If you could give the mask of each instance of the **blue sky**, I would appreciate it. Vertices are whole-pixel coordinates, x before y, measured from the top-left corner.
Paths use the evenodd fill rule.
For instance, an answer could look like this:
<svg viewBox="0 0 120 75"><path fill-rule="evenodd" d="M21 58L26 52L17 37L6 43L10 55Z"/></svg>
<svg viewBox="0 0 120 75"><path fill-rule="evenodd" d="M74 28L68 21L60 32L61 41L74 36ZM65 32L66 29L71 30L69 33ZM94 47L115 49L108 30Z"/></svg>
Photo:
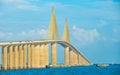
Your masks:
<svg viewBox="0 0 120 75"><path fill-rule="evenodd" d="M86 57L93 63L120 63L120 14L119 16L120 10L120 1L118 0L69 0L71 1L63 0L0 0L0 41L19 40L36 40L45 39L45 37L50 21L52 5L55 9L55 13L58 27L61 38L62 38L63 29L65 22L65 18L68 17L70 35L71 37L71 43ZM63 55L61 58L61 54L63 54L63 49L61 52L59 49L58 54L58 58L59 58L58 62L63 62Z"/></svg>

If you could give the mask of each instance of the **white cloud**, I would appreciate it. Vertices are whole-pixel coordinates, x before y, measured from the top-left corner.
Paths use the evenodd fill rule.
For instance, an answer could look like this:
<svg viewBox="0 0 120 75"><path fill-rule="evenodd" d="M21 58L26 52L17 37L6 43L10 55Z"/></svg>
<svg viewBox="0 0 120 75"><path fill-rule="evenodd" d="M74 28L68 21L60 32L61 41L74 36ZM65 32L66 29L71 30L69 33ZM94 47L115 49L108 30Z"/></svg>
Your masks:
<svg viewBox="0 0 120 75"><path fill-rule="evenodd" d="M47 31L48 30L42 29L37 32L41 35L46 35Z"/></svg>
<svg viewBox="0 0 120 75"><path fill-rule="evenodd" d="M8 37L13 35L13 33L11 32L0 32L0 38Z"/></svg>
<svg viewBox="0 0 120 75"><path fill-rule="evenodd" d="M72 28L73 30L72 35L73 33L74 38L80 42L82 44L93 43L97 38L98 40L99 34L96 29L88 30L83 29L79 28L74 25Z"/></svg>
<svg viewBox="0 0 120 75"><path fill-rule="evenodd" d="M44 39L45 35L46 35L47 31L46 29L38 29L40 30L35 30L23 31L22 32L18 34L18 36L29 37L34 37L32 36L36 37L40 37L40 39Z"/></svg>
<svg viewBox="0 0 120 75"><path fill-rule="evenodd" d="M32 5L19 5L17 8L25 10L38 10L39 8L39 7Z"/></svg>
<svg viewBox="0 0 120 75"><path fill-rule="evenodd" d="M0 40L4 41L5 40L26 40L39 39L44 39L46 35L47 31L46 29L37 29L35 30L31 30L19 32L15 33L9 32L0 32Z"/></svg>
<svg viewBox="0 0 120 75"><path fill-rule="evenodd" d="M9 6L12 11L12 9L16 9L29 10L38 10L40 8L38 6L31 4L32 3L28 0L4 0L0 1L1 2L2 2L4 6L4 3L6 7L9 8ZM35 1L36 1L37 0L35 0Z"/></svg>

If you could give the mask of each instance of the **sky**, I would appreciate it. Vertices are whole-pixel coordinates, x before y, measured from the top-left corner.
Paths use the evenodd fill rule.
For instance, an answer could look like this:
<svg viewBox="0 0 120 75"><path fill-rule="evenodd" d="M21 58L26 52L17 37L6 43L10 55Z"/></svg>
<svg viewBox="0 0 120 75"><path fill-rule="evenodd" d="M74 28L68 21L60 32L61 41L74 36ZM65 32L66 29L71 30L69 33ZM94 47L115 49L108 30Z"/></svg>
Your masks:
<svg viewBox="0 0 120 75"><path fill-rule="evenodd" d="M78 49L80 53L81 53L92 63L120 63L120 13L120 0L68 0L19 0L0 0L0 41L6 41L27 40L38 40L45 39L45 38L50 21L52 6L54 6L55 10L56 20L61 40L62 38L65 22L65 18L68 18L68 22L69 30L70 34L71 44ZM58 46L62 50L58 50L58 54L57 58L59 59L58 62L63 62L64 55L63 53L64 51L62 47L58 45ZM0 62L1 64L1 59Z"/></svg>

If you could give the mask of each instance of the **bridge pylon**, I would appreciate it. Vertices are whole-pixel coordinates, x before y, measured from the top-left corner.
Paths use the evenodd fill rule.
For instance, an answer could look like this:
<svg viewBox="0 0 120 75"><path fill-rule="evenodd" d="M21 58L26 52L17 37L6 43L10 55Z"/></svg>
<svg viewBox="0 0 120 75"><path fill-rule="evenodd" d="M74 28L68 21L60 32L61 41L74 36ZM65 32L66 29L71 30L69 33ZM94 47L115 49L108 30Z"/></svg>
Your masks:
<svg viewBox="0 0 120 75"><path fill-rule="evenodd" d="M66 17L65 24L63 36L63 40L69 42L70 42L70 39L68 26L68 19Z"/></svg>
<svg viewBox="0 0 120 75"><path fill-rule="evenodd" d="M59 40L59 34L57 26L56 19L54 11L54 7L52 7L52 15L51 16L49 28L47 34L46 39L51 40Z"/></svg>

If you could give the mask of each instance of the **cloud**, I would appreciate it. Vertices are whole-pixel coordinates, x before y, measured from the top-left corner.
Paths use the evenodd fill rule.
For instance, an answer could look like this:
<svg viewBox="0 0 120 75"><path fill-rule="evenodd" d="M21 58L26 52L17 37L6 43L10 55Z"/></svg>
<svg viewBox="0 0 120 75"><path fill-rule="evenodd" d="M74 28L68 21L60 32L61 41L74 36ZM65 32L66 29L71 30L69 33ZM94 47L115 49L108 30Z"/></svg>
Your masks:
<svg viewBox="0 0 120 75"><path fill-rule="evenodd" d="M26 40L39 39L45 39L45 38L47 31L46 29L37 29L35 30L31 29L31 30L19 32L15 33L9 32L0 32L0 39L1 41L14 40Z"/></svg>
<svg viewBox="0 0 120 75"><path fill-rule="evenodd" d="M98 40L99 34L96 29L88 30L83 29L79 28L74 25L72 28L72 33L75 39L81 43L82 44L84 44L93 43L97 38Z"/></svg>
<svg viewBox="0 0 120 75"><path fill-rule="evenodd" d="M108 0L109 1L103 1L87 2L84 4L87 6L80 5L82 6L78 5L70 4L65 4L61 2L51 2L43 1L40 5L36 5L32 3L34 0L3 0L1 1L8 2L9 2L8 7L12 7L9 9L12 10L12 8L17 8L13 10L20 10L18 9L23 10L27 10L25 11L29 10L34 11L38 11L38 9L41 13L44 9L45 10L49 9L49 7L54 5L55 7L56 8L63 11L64 13L65 11L70 13L67 14L67 16L69 15L73 15L74 12L74 16L78 16L77 17L79 16L85 18L91 18L95 17L93 18L99 18L97 17L104 19L114 19L118 18L117 19L119 18L118 14L116 14L113 10L115 9L116 3ZM39 0L35 0L36 2ZM85 14L90 13L87 15ZM79 8L80 12L78 10ZM73 12L70 11L72 10ZM112 11L111 9L112 7ZM94 8L91 8L92 7Z"/></svg>
<svg viewBox="0 0 120 75"><path fill-rule="evenodd" d="M37 32L41 35L46 35L47 31L48 30L42 29Z"/></svg>
<svg viewBox="0 0 120 75"><path fill-rule="evenodd" d="M47 30L45 29L38 29L40 30L35 30L23 31L18 34L18 36L26 37L26 38L30 39L31 38L36 39L34 38L39 39L44 39L47 32ZM34 37L33 38L33 36L34 36Z"/></svg>
<svg viewBox="0 0 120 75"><path fill-rule="evenodd" d="M35 35L41 35L42 36L46 34L47 30L45 29L42 29L38 30L31 30L24 32L26 31L24 31L19 34L23 36L27 36L32 35L30 36Z"/></svg>
<svg viewBox="0 0 120 75"><path fill-rule="evenodd" d="M19 5L17 8L24 10L39 10L39 7L38 7L34 5Z"/></svg>
<svg viewBox="0 0 120 75"><path fill-rule="evenodd" d="M0 32L0 38L3 38L8 37L13 35L13 33L11 32Z"/></svg>
<svg viewBox="0 0 120 75"><path fill-rule="evenodd" d="M32 4L30 1L26 0L4 0L0 1L0 2L4 3L2 4L6 6L2 6L5 7L10 8L10 10L14 9L15 10L21 9L22 10L38 10L38 6ZM34 0L36 1L38 0Z"/></svg>

